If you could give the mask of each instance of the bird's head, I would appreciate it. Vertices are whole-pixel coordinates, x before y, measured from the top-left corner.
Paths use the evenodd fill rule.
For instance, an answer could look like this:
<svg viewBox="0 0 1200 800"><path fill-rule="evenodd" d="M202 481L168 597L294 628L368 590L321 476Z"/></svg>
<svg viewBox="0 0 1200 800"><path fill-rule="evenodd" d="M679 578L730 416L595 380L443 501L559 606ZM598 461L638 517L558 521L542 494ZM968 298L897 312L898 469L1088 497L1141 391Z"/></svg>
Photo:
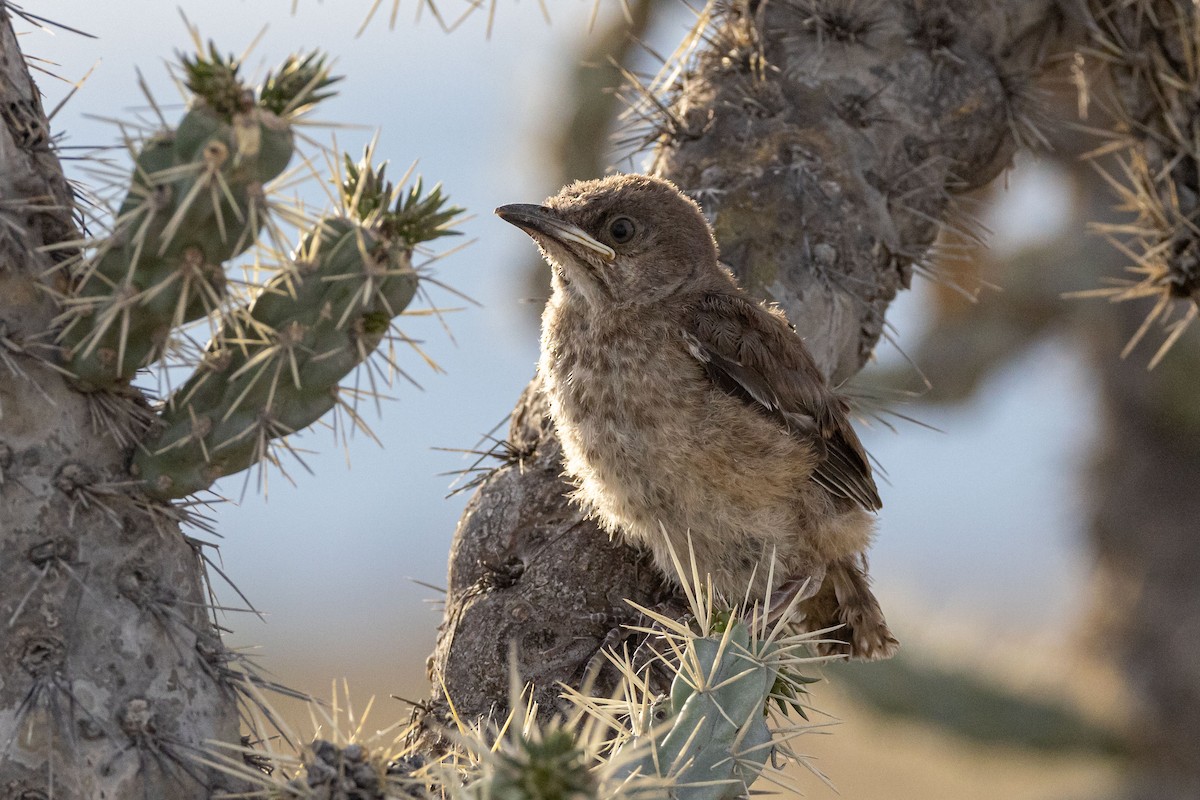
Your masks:
<svg viewBox="0 0 1200 800"><path fill-rule="evenodd" d="M572 183L542 205L518 204L500 206L495 213L532 237L568 293L602 304L632 305L657 302L718 272L716 241L698 205L668 181L641 175L617 175L602 179Z"/></svg>

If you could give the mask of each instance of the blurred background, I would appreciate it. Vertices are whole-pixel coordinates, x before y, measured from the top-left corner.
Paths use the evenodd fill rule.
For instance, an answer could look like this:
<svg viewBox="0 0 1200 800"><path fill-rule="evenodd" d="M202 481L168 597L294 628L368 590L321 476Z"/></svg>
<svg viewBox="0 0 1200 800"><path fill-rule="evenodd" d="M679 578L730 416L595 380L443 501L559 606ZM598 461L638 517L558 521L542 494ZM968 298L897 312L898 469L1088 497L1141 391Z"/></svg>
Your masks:
<svg viewBox="0 0 1200 800"><path fill-rule="evenodd" d="M1113 639L1142 577L1124 561L1120 519L1146 513L1145 483L1155 484L1156 447L1172 448L1172 478L1184 486L1196 472L1196 448L1132 430L1122 422L1174 402L1197 348L1192 335L1148 378L1149 343L1121 363L1119 353L1140 311L1059 297L1121 271L1123 257L1084 229L1112 204L1098 177L1077 157L1096 143L1061 126L1048 128L1055 153L1020 159L1010 174L965 206L990 229L989 248L944 265L976 303L942 283L920 281L891 308L892 337L857 383L867 388L921 392L896 410L919 421L869 422L863 438L885 472L884 504L871 564L879 596L905 648L896 662L826 669L830 681L814 687L814 704L836 721L800 744L843 796L855 800L937 798L1100 798L1120 796L1159 697L1138 683ZM378 728L407 715L408 706L389 696L424 697L424 663L435 637L448 548L467 493L449 496L454 471L470 467L482 437L503 422L535 368L538 318L548 279L527 238L490 215L503 202L537 202L570 179L600 174L615 158L607 146L618 106L608 88L619 82L608 59L653 73L657 54L671 53L695 15L676 0L601 3L594 19L594 0L555 0L550 13L531 0L478 10L447 34L423 0L403 1L390 31L388 2L358 37L370 0L210 0L182 4L182 13L223 51L238 53L255 41L244 71L260 76L294 50L320 48L337 58L338 95L320 106L310 136L356 154L378 130L377 157L390 158L397 177L410 165L473 215L459 226L470 245L433 265L439 279L476 302L431 286L431 301L444 315L409 315L402 327L444 371L431 370L415 352L400 352L401 364L422 388L400 383L371 426L384 448L359 434L345 445L320 428L299 438L309 468L288 464L290 479L272 472L266 495L237 475L218 487L230 501L212 507L225 573L264 616L229 612L230 638L282 683L324 698L344 678L359 707L373 695ZM164 64L193 47L179 9L158 0L47 0L32 11L97 36L30 29L20 43L45 71L35 75L51 110L88 76L53 119L71 177L88 182L87 149L118 140L112 120L147 114L138 71L170 120L183 106ZM1053 117L1074 114L1075 94L1051 78L1042 97ZM1144 461L1142 502L1113 464L1129 467L1128 446ZM319 210L325 194L314 185L295 190ZM451 23L465 4L443 1L440 13ZM243 602L218 579L218 595L230 607ZM312 733L306 715L288 707L298 732ZM810 777L807 796L832 797L832 791Z"/></svg>

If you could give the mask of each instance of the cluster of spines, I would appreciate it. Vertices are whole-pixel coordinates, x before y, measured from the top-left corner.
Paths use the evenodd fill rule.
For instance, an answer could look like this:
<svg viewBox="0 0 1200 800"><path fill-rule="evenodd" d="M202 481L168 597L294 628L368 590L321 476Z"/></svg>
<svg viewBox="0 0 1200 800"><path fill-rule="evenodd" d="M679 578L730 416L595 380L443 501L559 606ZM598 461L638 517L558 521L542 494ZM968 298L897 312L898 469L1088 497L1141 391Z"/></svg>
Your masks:
<svg viewBox="0 0 1200 800"><path fill-rule="evenodd" d="M457 762L457 768L446 769L447 763L439 770L441 784L450 796L473 800L588 800L600 797L600 784L596 769L599 741L588 733L581 735L577 725L538 724L536 705L518 702L498 735L479 726L462 737L467 749L476 751L463 762L453 757L446 762Z"/></svg>
<svg viewBox="0 0 1200 800"><path fill-rule="evenodd" d="M1093 226L1130 258L1129 278L1112 280L1109 286L1074 294L1107 298L1113 301L1153 300L1146 317L1125 348L1126 356L1156 323L1165 329L1166 337L1150 361L1150 367L1158 363L1200 314L1200 182L1200 118L1196 87L1200 85L1200 16L1191 0L1138 0L1117 4L1097 0L1088 4L1092 19L1090 55L1105 65L1116 89L1105 103L1119 131L1110 142L1093 152L1093 162L1121 200L1118 209L1131 215L1131 221ZM1119 171L1108 170L1099 159L1115 153Z"/></svg>
<svg viewBox="0 0 1200 800"><path fill-rule="evenodd" d="M347 157L339 213L320 220L304 235L292 258L262 287L251 305L224 313L224 322L192 376L166 401L155 435L143 442L132 462L150 495L162 498L182 497L207 488L216 479L271 459L271 447L277 440L309 426L342 403L340 381L369 358L391 330L392 322L408 305L418 289L418 275L412 264L413 249L421 242L454 233L447 227L461 209L448 206L439 186L422 196L419 181L407 192L384 179L385 166L372 166L369 153L357 165Z"/></svg>
<svg viewBox="0 0 1200 800"><path fill-rule="evenodd" d="M437 762L431 763L416 750L416 722L396 723L381 729L369 729L373 701L356 714L345 682L340 689L335 683L331 701L325 703L307 697L314 736L303 747L294 744L303 741L289 725L271 711L268 701L253 683L242 690L255 701L247 728L253 733L237 745L215 741L194 760L232 779L241 791L216 797L274 800L305 798L329 800L392 800L403 797L438 797Z"/></svg>
<svg viewBox="0 0 1200 800"><path fill-rule="evenodd" d="M240 79L238 59L221 55L211 43L207 53L181 57L184 83L192 95L189 110L175 128L160 130L135 146L134 168L108 236L69 244L77 250L58 267L68 271L60 338L67 368L83 391L121 390L138 370L162 358L172 337L183 326L220 310L227 302L225 263L253 246L269 216L263 186L284 172L295 151L293 122L329 93L326 89L334 81L321 54L289 58L256 92Z"/></svg>

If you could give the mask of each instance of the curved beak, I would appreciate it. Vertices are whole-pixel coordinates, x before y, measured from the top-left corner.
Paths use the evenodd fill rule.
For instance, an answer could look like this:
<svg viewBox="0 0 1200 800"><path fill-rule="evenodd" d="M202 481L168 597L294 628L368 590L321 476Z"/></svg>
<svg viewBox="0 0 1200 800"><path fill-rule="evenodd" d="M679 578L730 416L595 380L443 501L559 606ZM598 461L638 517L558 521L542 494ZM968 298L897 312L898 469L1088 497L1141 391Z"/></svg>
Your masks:
<svg viewBox="0 0 1200 800"><path fill-rule="evenodd" d="M514 225L532 236L543 236L565 245L577 245L595 253L606 261L612 261L615 257L615 251L610 247L597 240L578 227L563 220L547 207L533 204L510 204L496 208L495 213L503 220Z"/></svg>

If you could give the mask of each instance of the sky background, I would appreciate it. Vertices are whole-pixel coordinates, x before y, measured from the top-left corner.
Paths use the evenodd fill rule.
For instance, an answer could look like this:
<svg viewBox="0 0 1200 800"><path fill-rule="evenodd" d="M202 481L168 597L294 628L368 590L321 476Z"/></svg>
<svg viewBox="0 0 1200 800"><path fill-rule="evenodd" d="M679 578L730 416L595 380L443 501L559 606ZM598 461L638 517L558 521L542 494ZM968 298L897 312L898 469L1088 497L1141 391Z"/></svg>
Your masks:
<svg viewBox="0 0 1200 800"><path fill-rule="evenodd" d="M528 238L492 216L491 209L508 202L535 202L557 189L542 151L566 110L564 77L587 30L593 0L555 0L551 25L533 2L500 2L490 40L485 37L486 14L477 14L449 35L427 14L415 23L416 1L404 1L394 31L381 15L356 39L369 0L298 0L294 16L291 0L210 0L182 5L189 19L225 51L240 52L267 26L246 66L259 76L294 49L320 47L337 57L336 72L347 77L314 117L363 127L336 131L340 146L355 153L379 130L378 157L390 159L398 175L412 163L474 216L460 227L473 244L438 264L437 276L482 304L447 316L455 342L428 316L401 322L447 372L435 375L413 354L401 353L402 364L425 388L398 385L381 418L368 417L384 448L358 435L344 451L325 430L302 436L314 475L292 468L295 486L272 474L268 500L254 491L214 509L224 569L268 619L265 624L247 613L228 617L234 645L259 647L259 661L284 682L326 697L330 679L345 677L360 694L421 693L422 663L432 647L440 614L436 592L413 581L444 585L447 553L466 495L446 499L451 471L467 465L458 455L434 448L469 448L505 418L534 369L537 352L537 303L531 304L525 270L534 250ZM872 568L879 596L902 639L953 626L983 643L1020 637L1055 641L1062 625L1077 616L1088 562L1083 554L1079 475L1095 416L1089 380L1066 343L1050 339L990 378L974 402L951 409L919 409L917 417L940 431L903 424L897 434L876 427L863 437L888 474ZM100 37L92 41L64 31L27 33L21 40L25 53L54 63L49 69L71 82L93 74L51 123L69 146L112 144L116 129L100 119L138 114L137 69L173 119L183 110L163 63L191 43L177 7L161 0L45 0L35 10ZM1000 248L1048 230L1061 215L1052 177L1029 163L1010 176L1008 195L988 221ZM924 288L919 284L889 314L902 344L920 334ZM649 38L660 50L670 52L690 20L682 4ZM68 83L37 75L49 110L70 90ZM235 476L218 489L234 499L242 496L242 479ZM454 296L434 291L440 306L463 306ZM81 162L71 162L68 172L86 180ZM878 357L896 360L895 350L883 344ZM323 194L314 188L304 195L319 206ZM463 4L441 0L448 17ZM328 142L329 130L309 133Z"/></svg>

